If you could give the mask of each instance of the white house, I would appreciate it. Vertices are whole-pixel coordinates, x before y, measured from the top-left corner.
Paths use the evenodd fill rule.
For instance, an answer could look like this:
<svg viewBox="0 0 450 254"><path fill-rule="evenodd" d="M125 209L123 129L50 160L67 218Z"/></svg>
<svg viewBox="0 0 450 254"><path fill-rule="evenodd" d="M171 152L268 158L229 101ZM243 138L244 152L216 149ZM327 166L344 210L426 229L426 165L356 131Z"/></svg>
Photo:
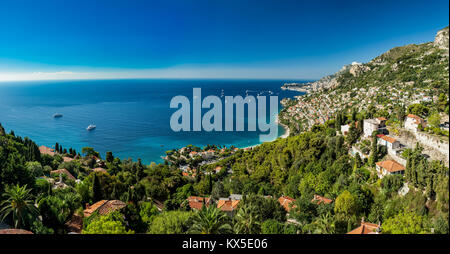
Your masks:
<svg viewBox="0 0 450 254"><path fill-rule="evenodd" d="M417 132L418 127L421 125L423 126L425 122L421 117L412 114L408 114L406 117L404 124L405 129L415 132Z"/></svg>
<svg viewBox="0 0 450 254"><path fill-rule="evenodd" d="M386 125L385 124L387 119L383 117L377 117L379 118L371 119L366 119L363 121L363 125L364 137L368 138L371 137L373 132L376 131L381 132L379 133L384 133L386 129Z"/></svg>
<svg viewBox="0 0 450 254"><path fill-rule="evenodd" d="M376 167L377 173L379 178L382 178L387 175L398 174L404 174L405 168L404 166L393 160L387 160L385 161L378 162L376 163Z"/></svg>
<svg viewBox="0 0 450 254"><path fill-rule="evenodd" d="M378 140L378 144L382 145L387 147L388 152L390 152L401 147L401 145L399 141L392 137L385 135L381 135Z"/></svg>
<svg viewBox="0 0 450 254"><path fill-rule="evenodd" d="M341 125L341 132L343 135L347 135L348 131L349 133L350 125L348 124L346 125Z"/></svg>

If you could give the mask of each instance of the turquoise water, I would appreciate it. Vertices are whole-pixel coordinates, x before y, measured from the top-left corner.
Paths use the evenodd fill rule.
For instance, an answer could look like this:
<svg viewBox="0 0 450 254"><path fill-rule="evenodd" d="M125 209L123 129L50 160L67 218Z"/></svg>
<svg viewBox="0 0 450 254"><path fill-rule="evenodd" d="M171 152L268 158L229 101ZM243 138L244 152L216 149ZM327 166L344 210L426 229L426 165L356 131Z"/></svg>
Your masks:
<svg viewBox="0 0 450 254"><path fill-rule="evenodd" d="M250 95L256 96L259 92L266 96L271 91L281 99L285 97L292 97L300 93L280 90L280 86L287 81L275 80L94 80L88 81L44 81L0 83L0 122L8 131L13 129L16 135L31 138L40 145L52 146L57 142L67 149L71 147L81 151L82 147L89 146L100 152L103 158L106 151L112 151L115 156L123 159L130 158L134 160L141 158L144 163L162 162L161 156L168 150L192 144L199 146L210 144L243 147L259 144L259 132L205 132L173 132L170 127L170 117L176 110L169 107L171 98L177 95L186 95L192 101L192 87L202 87L202 98L211 95L221 96L222 88L225 96ZM94 124L98 127L92 131L86 131L88 124ZM63 114L62 118L52 118L55 113ZM283 127L279 127L279 136L284 133Z"/></svg>

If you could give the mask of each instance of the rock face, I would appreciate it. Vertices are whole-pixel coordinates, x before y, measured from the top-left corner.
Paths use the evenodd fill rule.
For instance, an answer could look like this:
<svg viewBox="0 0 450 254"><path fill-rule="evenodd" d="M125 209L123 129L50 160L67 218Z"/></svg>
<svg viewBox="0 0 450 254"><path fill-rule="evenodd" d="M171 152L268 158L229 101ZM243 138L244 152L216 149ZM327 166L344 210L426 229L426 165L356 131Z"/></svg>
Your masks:
<svg viewBox="0 0 450 254"><path fill-rule="evenodd" d="M364 64L353 62L355 63L352 63L350 68L349 70L350 74L351 74L356 77L365 72L370 70L371 69L367 66L363 65Z"/></svg>
<svg viewBox="0 0 450 254"><path fill-rule="evenodd" d="M449 48L449 27L447 27L443 29L439 31L438 31L434 41L434 44L438 47L442 49L446 49L448 52Z"/></svg>

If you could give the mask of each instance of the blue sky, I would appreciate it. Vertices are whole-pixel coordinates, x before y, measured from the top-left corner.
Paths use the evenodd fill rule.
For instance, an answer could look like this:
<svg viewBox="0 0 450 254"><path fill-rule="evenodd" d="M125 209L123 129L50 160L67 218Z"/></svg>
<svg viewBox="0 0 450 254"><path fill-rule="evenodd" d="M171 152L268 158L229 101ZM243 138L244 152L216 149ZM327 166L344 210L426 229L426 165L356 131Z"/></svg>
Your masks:
<svg viewBox="0 0 450 254"><path fill-rule="evenodd" d="M436 32L449 24L449 2L437 0L418 1L406 0L387 1L349 0L332 1L244 0L204 0L122 1L108 0L46 1L0 0L0 79L79 78L142 78L146 77L179 78L265 78L288 79L315 79L337 71L343 65L354 61L365 62L395 46L432 41Z"/></svg>

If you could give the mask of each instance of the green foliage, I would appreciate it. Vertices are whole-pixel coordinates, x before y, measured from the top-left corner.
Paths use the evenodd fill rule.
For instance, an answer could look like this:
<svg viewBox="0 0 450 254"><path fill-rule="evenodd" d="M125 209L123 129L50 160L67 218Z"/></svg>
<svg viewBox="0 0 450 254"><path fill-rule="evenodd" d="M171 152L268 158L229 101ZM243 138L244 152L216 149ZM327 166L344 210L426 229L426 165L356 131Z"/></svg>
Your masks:
<svg viewBox="0 0 450 254"><path fill-rule="evenodd" d="M161 214L155 217L149 229L148 233L153 234L181 234L186 233L189 228L190 223L187 222L195 215L191 212L179 211L169 211Z"/></svg>
<svg viewBox="0 0 450 254"><path fill-rule="evenodd" d="M114 212L107 215L99 216L94 220L90 222L90 224L81 232L84 234L131 234L135 233L131 230L127 230L122 215L118 212Z"/></svg>
<svg viewBox="0 0 450 254"><path fill-rule="evenodd" d="M425 234L430 233L427 220L422 216L418 215L413 212L404 211L399 213L395 216L384 221L382 228L382 233L389 234Z"/></svg>
<svg viewBox="0 0 450 254"><path fill-rule="evenodd" d="M2 221L9 216L13 217L12 218L14 228L28 228L33 220L37 214L37 210L34 206L30 192L32 191L25 186L14 185L6 188L4 193L1 196L5 199L0 203L1 207L0 214Z"/></svg>
<svg viewBox="0 0 450 254"><path fill-rule="evenodd" d="M203 206L201 210L194 215L192 219L192 224L188 232L195 234L224 234L232 232L232 228L229 221L229 217L223 212L217 208L213 206Z"/></svg>
<svg viewBox="0 0 450 254"><path fill-rule="evenodd" d="M346 190L340 194L336 199L334 210L337 213L341 213L348 216L355 214L357 211L357 203L356 198L348 191Z"/></svg>

